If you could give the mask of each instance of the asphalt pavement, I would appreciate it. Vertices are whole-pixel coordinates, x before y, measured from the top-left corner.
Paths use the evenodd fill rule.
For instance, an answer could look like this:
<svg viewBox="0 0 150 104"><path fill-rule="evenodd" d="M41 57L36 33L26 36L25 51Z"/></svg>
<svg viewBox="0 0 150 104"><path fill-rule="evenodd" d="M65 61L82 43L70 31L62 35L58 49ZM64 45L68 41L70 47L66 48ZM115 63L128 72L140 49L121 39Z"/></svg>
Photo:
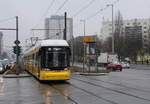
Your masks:
<svg viewBox="0 0 150 104"><path fill-rule="evenodd" d="M0 75L0 104L150 104L150 71L149 67L141 66L132 66L131 69L125 69L124 68L122 72L116 71L118 72L112 72L106 75L96 76L85 76L77 74L72 73L71 80L64 82L57 82L41 83L34 78L33 77L17 78L4 78Z"/></svg>

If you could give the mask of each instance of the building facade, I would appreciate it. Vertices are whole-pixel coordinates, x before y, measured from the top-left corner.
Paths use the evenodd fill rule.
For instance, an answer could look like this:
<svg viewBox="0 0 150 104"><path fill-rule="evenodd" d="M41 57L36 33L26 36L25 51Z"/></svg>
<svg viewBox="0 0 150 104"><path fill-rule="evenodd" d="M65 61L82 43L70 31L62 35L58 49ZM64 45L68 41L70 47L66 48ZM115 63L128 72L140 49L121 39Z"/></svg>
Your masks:
<svg viewBox="0 0 150 104"><path fill-rule="evenodd" d="M46 30L45 35L45 39L63 39L64 29L64 25L65 27L64 22L64 16L54 15L49 18L46 18L45 21L45 28ZM67 40L70 40L72 38L73 34L73 19L71 18L67 18L67 37L66 35Z"/></svg>
<svg viewBox="0 0 150 104"><path fill-rule="evenodd" d="M127 33L129 34L125 37L132 38L141 38L143 43L143 48L146 48L149 43L150 36L149 35L150 24L150 20L149 18L147 19L137 19L123 20L122 25L121 23L122 33ZM111 37L112 35L112 21L103 21L101 31L101 36L102 34L104 41L107 37ZM137 34L133 34L133 31L135 31L135 24L137 27ZM116 25L114 21L114 32L115 30L115 25ZM121 34L124 35L126 34ZM143 36L140 36L141 35Z"/></svg>
<svg viewBox="0 0 150 104"><path fill-rule="evenodd" d="M3 49L3 34L4 33L0 32L0 57L2 55Z"/></svg>
<svg viewBox="0 0 150 104"><path fill-rule="evenodd" d="M142 26L127 26L126 25L125 30L124 34L125 32L125 37L126 39L135 40L141 40L142 42Z"/></svg>

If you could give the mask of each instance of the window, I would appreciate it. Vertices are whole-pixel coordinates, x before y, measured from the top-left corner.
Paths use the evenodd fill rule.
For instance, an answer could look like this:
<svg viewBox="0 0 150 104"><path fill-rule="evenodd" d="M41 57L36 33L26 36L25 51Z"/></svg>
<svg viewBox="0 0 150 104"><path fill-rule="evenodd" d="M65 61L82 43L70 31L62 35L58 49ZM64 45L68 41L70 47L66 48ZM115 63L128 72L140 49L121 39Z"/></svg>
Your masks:
<svg viewBox="0 0 150 104"><path fill-rule="evenodd" d="M147 38L146 34L145 36L144 34L144 38Z"/></svg>
<svg viewBox="0 0 150 104"><path fill-rule="evenodd" d="M127 23L127 25L130 25L130 23Z"/></svg>
<svg viewBox="0 0 150 104"><path fill-rule="evenodd" d="M142 24L147 25L147 23L145 22Z"/></svg>
<svg viewBox="0 0 150 104"><path fill-rule="evenodd" d="M148 47L148 44L144 44L145 47Z"/></svg>
<svg viewBox="0 0 150 104"><path fill-rule="evenodd" d="M109 26L112 26L112 24L109 24Z"/></svg>
<svg viewBox="0 0 150 104"><path fill-rule="evenodd" d="M147 29L146 25L144 28L145 29Z"/></svg>
<svg viewBox="0 0 150 104"><path fill-rule="evenodd" d="M132 25L135 25L135 22L133 22Z"/></svg>
<svg viewBox="0 0 150 104"><path fill-rule="evenodd" d="M138 24L139 25L141 25L140 21Z"/></svg>

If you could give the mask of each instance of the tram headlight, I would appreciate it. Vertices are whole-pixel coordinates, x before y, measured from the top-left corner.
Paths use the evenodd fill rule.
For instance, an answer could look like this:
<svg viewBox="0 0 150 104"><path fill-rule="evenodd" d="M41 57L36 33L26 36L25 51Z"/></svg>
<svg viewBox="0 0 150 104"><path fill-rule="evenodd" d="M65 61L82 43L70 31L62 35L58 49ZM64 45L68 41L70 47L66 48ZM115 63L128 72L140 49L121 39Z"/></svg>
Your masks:
<svg viewBox="0 0 150 104"><path fill-rule="evenodd" d="M2 69L4 68L0 67L0 71L4 70Z"/></svg>
<svg viewBox="0 0 150 104"><path fill-rule="evenodd" d="M66 70L68 70L68 68L63 69Z"/></svg>
<svg viewBox="0 0 150 104"><path fill-rule="evenodd" d="M43 70L51 70L48 68L43 68Z"/></svg>

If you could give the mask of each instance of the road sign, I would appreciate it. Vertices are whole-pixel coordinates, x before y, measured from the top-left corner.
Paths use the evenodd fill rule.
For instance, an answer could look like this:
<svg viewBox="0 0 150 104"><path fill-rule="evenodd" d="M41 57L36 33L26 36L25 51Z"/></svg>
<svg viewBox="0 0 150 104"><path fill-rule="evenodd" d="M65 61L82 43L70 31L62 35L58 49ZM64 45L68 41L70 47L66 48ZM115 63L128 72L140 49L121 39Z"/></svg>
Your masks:
<svg viewBox="0 0 150 104"><path fill-rule="evenodd" d="M83 41L84 43L95 42L95 40L91 37L86 37L82 39L84 40Z"/></svg>
<svg viewBox="0 0 150 104"><path fill-rule="evenodd" d="M16 44L20 44L20 41L19 40L15 40L14 44L15 43Z"/></svg>

